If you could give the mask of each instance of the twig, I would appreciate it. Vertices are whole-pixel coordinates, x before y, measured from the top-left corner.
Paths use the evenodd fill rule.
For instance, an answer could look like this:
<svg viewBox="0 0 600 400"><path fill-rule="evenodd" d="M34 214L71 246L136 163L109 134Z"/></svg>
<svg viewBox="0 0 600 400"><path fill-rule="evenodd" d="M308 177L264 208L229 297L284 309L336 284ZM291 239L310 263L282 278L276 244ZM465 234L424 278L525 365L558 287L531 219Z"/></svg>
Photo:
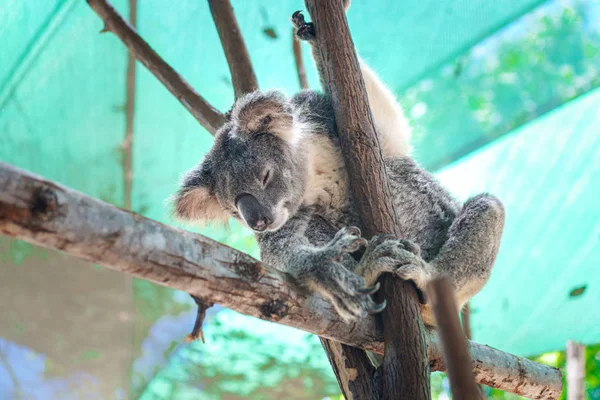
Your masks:
<svg viewBox="0 0 600 400"><path fill-rule="evenodd" d="M472 333L470 320L471 312L470 304L468 301L463 307L461 311L461 317L462 329L465 336L468 340L472 340ZM485 399L486 398L483 387L480 385L478 385L479 394L481 399Z"/></svg>
<svg viewBox="0 0 600 400"><path fill-rule="evenodd" d="M322 63L323 79L331 96L343 154L353 196L356 201L357 210L362 220L362 227L366 238L383 233L395 233L399 238L402 234L399 228L379 142L374 127L373 118L370 110L365 86L343 8L340 0L306 0L315 30L318 55ZM424 330L415 289L409 283L383 276L382 289L379 294L387 300L388 306L382 315L385 343L385 354L380 370L383 397L394 396L400 392L404 398L419 400L431 399L429 366L427 362Z"/></svg>
<svg viewBox="0 0 600 400"><path fill-rule="evenodd" d="M136 33L135 29L118 14L111 4L104 0L86 0L90 6L104 22L103 32L109 31L115 34L125 45L135 57L139 61L172 93L197 120L205 128L213 135L225 120L224 115L214 108L201 96L171 67Z"/></svg>
<svg viewBox="0 0 600 400"><path fill-rule="evenodd" d="M185 342L190 342L198 340L200 338L202 341L202 343L205 343L202 326L207 310L215 304L192 295L191 297L193 298L197 306L197 314L193 329L191 333L185 337Z"/></svg>
<svg viewBox="0 0 600 400"><path fill-rule="evenodd" d="M231 75L236 99L245 94L254 91L258 89L258 84L250 59L248 52L240 30L232 7L229 0L208 0L210 8L221 42L227 60Z"/></svg>
<svg viewBox="0 0 600 400"><path fill-rule="evenodd" d="M464 334L466 338L470 340L472 338L472 334L470 320L470 315L471 311L469 302L462 308L461 312L461 316L462 328Z"/></svg>
<svg viewBox="0 0 600 400"><path fill-rule="evenodd" d="M72 255L168 287L186 292L245 314L311 332L322 337L381 354L383 353L383 338L376 328L374 318L366 318L350 325L343 322L328 303L319 297L307 297L306 292L295 286L291 278L263 264L249 256L197 234L173 228L125 210L120 209L24 171L0 162L0 233ZM562 386L560 370L471 342L471 350L476 380L489 386L529 397L553 399L560 394ZM429 333L427 337L429 361L433 370L446 370L436 333Z"/></svg>
<svg viewBox="0 0 600 400"><path fill-rule="evenodd" d="M471 357L467 348L467 342L461 327L458 315L458 311L452 286L447 277L438 277L427 284L427 295L432 304L438 332L442 345L443 352L447 367L453 399L458 400L472 400L481 398L481 394L474 380Z"/></svg>
<svg viewBox="0 0 600 400"><path fill-rule="evenodd" d="M131 210L131 203L133 179L133 141L134 125L135 103L135 92L136 70L135 56L129 51L126 78L126 128L125 137L122 143L122 150L124 155L123 160L124 188L124 207ZM134 30L137 25L137 0L129 0L130 14L130 24Z"/></svg>
<svg viewBox="0 0 600 400"><path fill-rule="evenodd" d="M293 51L298 78L301 89L308 89L309 87L306 75L303 59L301 44L297 38L295 34L295 28L292 28L292 39Z"/></svg>

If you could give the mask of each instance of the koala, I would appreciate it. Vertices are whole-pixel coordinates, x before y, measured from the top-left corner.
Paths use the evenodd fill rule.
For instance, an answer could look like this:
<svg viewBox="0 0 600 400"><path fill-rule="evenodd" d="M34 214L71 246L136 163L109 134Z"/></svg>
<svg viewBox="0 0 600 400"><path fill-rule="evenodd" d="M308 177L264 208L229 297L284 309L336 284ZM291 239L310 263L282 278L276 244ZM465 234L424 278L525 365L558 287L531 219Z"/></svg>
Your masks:
<svg viewBox="0 0 600 400"><path fill-rule="evenodd" d="M429 172L420 167L410 155L410 127L393 95L367 65L359 61L383 154L394 203L403 236L381 235L366 239L360 236L360 220L349 188L348 177L336 132L336 125L330 94L304 90L290 98L278 91L256 91L238 99L229 114L228 120L217 133L212 147L201 162L184 176L180 189L174 196L174 214L179 219L192 222L227 221L231 216L254 231L265 263L292 276L302 287L327 299L345 321L349 322L383 310L386 303L376 304L370 296L378 290L377 278L385 272L412 281L421 292L433 277L443 273L451 278L460 308L482 288L488 279L498 250L504 222L504 211L501 201L489 194L480 194L460 205ZM313 44L315 36L314 27L297 11L291 18L299 38ZM424 302L421 311L426 325L435 326L431 306ZM321 61L315 57L319 71Z"/></svg>

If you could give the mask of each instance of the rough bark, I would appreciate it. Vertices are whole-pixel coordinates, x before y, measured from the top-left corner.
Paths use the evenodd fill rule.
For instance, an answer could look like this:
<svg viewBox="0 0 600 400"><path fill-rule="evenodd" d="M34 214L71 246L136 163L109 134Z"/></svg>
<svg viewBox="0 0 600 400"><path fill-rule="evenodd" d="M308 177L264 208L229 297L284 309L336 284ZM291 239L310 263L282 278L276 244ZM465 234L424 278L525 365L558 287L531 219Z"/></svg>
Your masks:
<svg viewBox="0 0 600 400"><path fill-rule="evenodd" d="M248 52L240 30L232 7L229 0L208 0L210 8L221 42L228 64L230 71L236 99L245 94L254 91L258 89L258 83L250 59Z"/></svg>
<svg viewBox="0 0 600 400"><path fill-rule="evenodd" d="M585 346L570 340L567 343L567 357L566 368L567 390L567 400L585 400Z"/></svg>
<svg viewBox="0 0 600 400"><path fill-rule="evenodd" d="M327 85L332 101L345 163L350 179L350 184L362 223L365 237L383 233L393 233L402 237L398 224L380 148L367 98L365 86L343 8L340 0L305 0L315 28L316 46L322 65L323 80ZM420 314L416 292L408 283L386 276L380 295L387 300L388 306L382 315L385 343L385 353L381 368L381 393L384 398L396 398L400 392L404 398L417 400L430 398L429 367L427 362L424 329Z"/></svg>
<svg viewBox="0 0 600 400"><path fill-rule="evenodd" d="M87 0L88 4L104 22L104 31L112 32L121 40L135 57L139 61L166 87L199 122L205 128L213 135L225 120L224 115L213 107L201 96L168 64L140 37L132 26L121 17L107 0Z"/></svg>
<svg viewBox="0 0 600 400"><path fill-rule="evenodd" d="M72 255L164 286L184 291L210 302L215 302L244 314L298 328L352 346L382 354L384 348L382 334L377 330L374 318L366 318L355 324L345 324L329 304L319 297L309 297L285 275L240 252L200 235L174 228L115 207L24 171L0 162L0 233ZM487 346L470 343L476 380L486 385L532 398L555 399L560 394L562 382L559 370L499 351ZM433 370L446 371L437 335L433 332L427 334L429 360Z"/></svg>
<svg viewBox="0 0 600 400"><path fill-rule="evenodd" d="M454 400L473 400L481 398L481 394L474 380L471 357L467 347L467 341L462 330L458 315L458 310L452 285L447 277L439 277L428 283L427 294L432 305L436 321L437 331L441 342L452 394Z"/></svg>

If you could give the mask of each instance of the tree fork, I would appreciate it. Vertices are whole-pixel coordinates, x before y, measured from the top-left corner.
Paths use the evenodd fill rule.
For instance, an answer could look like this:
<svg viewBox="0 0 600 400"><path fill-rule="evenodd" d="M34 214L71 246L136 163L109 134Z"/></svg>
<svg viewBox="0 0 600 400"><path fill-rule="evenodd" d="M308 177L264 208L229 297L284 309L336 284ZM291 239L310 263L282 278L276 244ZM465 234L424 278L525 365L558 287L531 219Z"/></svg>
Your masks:
<svg viewBox="0 0 600 400"><path fill-rule="evenodd" d="M399 237L403 236L398 225L379 142L377 137L362 75L342 4L340 0L305 0L315 28L316 47L322 63L323 79L331 96L345 163L350 179L350 186L361 217L364 236L368 238L381 233L394 233ZM377 390L382 398L397 398L401 392L403 398L418 400L430 400L430 373L427 355L424 326L421 318L417 294L409 283L384 276L381 294L389 303L382 315L385 344L385 351L380 373L381 387ZM372 381L372 377L356 377L364 381Z"/></svg>

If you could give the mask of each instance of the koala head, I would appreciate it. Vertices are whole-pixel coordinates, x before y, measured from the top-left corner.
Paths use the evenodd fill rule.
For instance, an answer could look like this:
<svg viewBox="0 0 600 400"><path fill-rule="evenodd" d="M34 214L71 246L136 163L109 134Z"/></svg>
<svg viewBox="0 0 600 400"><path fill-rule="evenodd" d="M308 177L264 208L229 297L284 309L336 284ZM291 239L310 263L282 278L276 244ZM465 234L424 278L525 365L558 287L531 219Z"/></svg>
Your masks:
<svg viewBox="0 0 600 400"><path fill-rule="evenodd" d="M257 232L278 230L295 213L301 204L306 184L306 160L299 146L301 132L291 103L282 93L274 92L254 92L239 99L232 109L229 121L217 132L213 146L200 164L185 175L181 187L174 197L174 213L179 219L192 222L224 221L230 216L238 219Z"/></svg>

